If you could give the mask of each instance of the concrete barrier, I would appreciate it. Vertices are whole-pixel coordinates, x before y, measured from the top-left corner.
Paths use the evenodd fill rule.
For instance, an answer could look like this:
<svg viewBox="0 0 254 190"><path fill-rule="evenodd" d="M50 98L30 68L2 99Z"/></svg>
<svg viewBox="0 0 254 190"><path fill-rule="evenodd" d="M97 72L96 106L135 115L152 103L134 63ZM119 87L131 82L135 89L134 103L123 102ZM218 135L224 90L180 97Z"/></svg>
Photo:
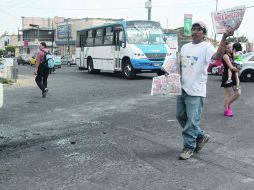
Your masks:
<svg viewBox="0 0 254 190"><path fill-rule="evenodd" d="M15 81L15 83L18 78L18 69L17 65L16 60L15 58L4 58L0 59L0 78L2 78L14 81Z"/></svg>

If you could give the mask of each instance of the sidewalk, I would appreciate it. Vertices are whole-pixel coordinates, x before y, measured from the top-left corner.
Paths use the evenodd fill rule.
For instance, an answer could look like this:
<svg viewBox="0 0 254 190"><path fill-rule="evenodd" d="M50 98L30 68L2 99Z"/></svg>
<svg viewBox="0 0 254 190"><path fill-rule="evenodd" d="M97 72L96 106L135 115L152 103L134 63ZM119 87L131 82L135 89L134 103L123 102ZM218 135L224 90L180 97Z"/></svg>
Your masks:
<svg viewBox="0 0 254 190"><path fill-rule="evenodd" d="M18 75L18 79L17 79L16 83L13 83L14 86L23 87L25 87L36 86L36 84L34 79L35 78L27 75Z"/></svg>

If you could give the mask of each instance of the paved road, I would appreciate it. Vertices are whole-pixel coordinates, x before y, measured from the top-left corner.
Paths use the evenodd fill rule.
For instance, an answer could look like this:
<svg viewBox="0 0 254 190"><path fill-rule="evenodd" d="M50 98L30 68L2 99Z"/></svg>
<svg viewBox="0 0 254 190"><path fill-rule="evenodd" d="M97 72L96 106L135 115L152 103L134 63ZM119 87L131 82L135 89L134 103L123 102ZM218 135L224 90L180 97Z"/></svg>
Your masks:
<svg viewBox="0 0 254 190"><path fill-rule="evenodd" d="M125 190L129 189L174 190L197 189L240 190L253 189L254 183L254 163L253 134L254 83L242 83L243 94L233 107L235 114L233 118L223 118L223 90L220 86L220 76L210 76L208 84L208 96L205 103L202 121L202 126L212 137L211 141L201 153L186 161L182 161L177 159L181 149L181 130L175 119L175 98L150 97L151 81L153 74L140 75L136 80L128 81L116 75L106 73L98 75L90 75L85 71L78 71L76 67L63 67L49 77L49 93L46 99L42 99L38 89L33 81L32 68L27 66L20 66L19 71L20 78L17 84L4 87L4 106L0 111L1 126L0 135L0 189L6 190L19 189L64 189L109 190L114 189Z"/></svg>

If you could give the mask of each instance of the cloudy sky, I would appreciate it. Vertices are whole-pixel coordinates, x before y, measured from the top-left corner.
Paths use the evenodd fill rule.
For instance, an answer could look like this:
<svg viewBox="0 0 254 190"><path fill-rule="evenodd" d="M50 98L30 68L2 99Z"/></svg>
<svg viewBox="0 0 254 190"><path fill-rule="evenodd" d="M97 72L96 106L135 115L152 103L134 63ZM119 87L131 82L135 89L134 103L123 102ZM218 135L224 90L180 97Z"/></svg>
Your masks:
<svg viewBox="0 0 254 190"><path fill-rule="evenodd" d="M127 20L142 19L147 19L147 11L144 7L146 0L45 0L41 1L35 0L0 0L0 35L5 31L10 32L8 34L17 33L18 28L21 28L21 16L30 17L49 17L60 16L68 18L83 18L87 17L100 18L123 18ZM207 36L212 37L213 35L213 29L211 17L211 12L216 10L216 0L152 0L152 19L160 22L164 28L175 28L183 26L184 20L184 14L193 14L193 21L202 20L207 23L209 31ZM234 7L235 6L244 5L252 8L247 8L242 24L238 31L238 36L245 35L250 41L254 41L253 23L254 13L254 1L252 0L218 0L218 10Z"/></svg>

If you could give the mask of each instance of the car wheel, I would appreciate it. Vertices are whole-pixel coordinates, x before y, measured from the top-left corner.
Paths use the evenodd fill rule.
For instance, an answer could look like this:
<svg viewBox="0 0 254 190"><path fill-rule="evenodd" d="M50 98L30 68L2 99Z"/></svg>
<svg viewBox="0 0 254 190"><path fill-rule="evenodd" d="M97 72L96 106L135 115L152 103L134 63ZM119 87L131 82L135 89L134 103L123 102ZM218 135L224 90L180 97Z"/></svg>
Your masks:
<svg viewBox="0 0 254 190"><path fill-rule="evenodd" d="M246 82L250 82L254 81L254 70L249 69L244 71L243 72L240 77L242 81Z"/></svg>
<svg viewBox="0 0 254 190"><path fill-rule="evenodd" d="M213 75L217 75L218 74L218 70L217 66L212 66L211 69L211 74Z"/></svg>
<svg viewBox="0 0 254 190"><path fill-rule="evenodd" d="M127 79L131 79L135 78L136 74L136 72L132 66L130 62L130 60L126 60L123 62L122 71L123 77Z"/></svg>

